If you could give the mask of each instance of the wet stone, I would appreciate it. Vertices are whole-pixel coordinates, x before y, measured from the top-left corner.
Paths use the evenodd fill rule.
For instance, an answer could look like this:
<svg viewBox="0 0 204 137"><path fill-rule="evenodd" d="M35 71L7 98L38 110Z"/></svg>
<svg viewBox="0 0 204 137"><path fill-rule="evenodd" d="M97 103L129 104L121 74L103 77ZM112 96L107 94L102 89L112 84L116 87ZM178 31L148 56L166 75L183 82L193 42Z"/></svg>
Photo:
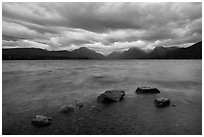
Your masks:
<svg viewBox="0 0 204 137"><path fill-rule="evenodd" d="M151 94L160 93L160 92L157 88L145 87L139 87L136 89L136 93L139 94Z"/></svg>
<svg viewBox="0 0 204 137"><path fill-rule="evenodd" d="M83 107L83 103L76 103L76 107L81 108Z"/></svg>
<svg viewBox="0 0 204 137"><path fill-rule="evenodd" d="M97 97L98 102L117 102L121 100L125 94L125 91L121 90L109 90L107 91L106 91Z"/></svg>
<svg viewBox="0 0 204 137"><path fill-rule="evenodd" d="M172 107L176 107L176 105L174 104L172 104Z"/></svg>
<svg viewBox="0 0 204 137"><path fill-rule="evenodd" d="M41 115L37 115L33 118L32 123L32 124L36 126L41 127L49 126L51 123L51 119L52 118Z"/></svg>
<svg viewBox="0 0 204 137"><path fill-rule="evenodd" d="M74 106L72 105L68 105L66 106L62 106L59 111L61 112L59 113L66 113L74 111Z"/></svg>
<svg viewBox="0 0 204 137"><path fill-rule="evenodd" d="M156 99L154 100L156 101L154 101L157 107L165 107L170 105L170 99L166 97L161 97Z"/></svg>

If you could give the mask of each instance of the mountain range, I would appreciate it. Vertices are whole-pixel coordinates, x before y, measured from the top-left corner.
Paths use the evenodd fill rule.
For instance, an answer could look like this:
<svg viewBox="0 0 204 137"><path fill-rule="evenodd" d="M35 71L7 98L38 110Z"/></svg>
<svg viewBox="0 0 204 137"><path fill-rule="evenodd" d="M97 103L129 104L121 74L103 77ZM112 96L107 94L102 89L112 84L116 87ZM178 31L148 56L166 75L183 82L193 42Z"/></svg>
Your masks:
<svg viewBox="0 0 204 137"><path fill-rule="evenodd" d="M49 51L44 49L36 48L9 48L2 49L2 59L5 60L33 60L54 59L202 59L202 41L199 42L194 44L190 46L185 48L175 47L157 47L152 50L153 51L147 52L142 50L138 48L130 48L126 51L120 52L115 51L106 56L103 55L93 50L89 49L86 47L82 47L78 49L71 51L61 50L63 51Z"/></svg>

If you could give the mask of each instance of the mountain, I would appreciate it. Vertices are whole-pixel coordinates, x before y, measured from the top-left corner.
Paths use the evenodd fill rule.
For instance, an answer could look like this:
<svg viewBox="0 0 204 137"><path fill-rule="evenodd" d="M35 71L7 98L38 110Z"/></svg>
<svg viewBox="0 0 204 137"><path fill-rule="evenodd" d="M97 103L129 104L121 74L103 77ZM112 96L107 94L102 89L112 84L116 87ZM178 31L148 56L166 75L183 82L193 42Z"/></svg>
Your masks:
<svg viewBox="0 0 204 137"><path fill-rule="evenodd" d="M170 58L177 59L202 59L202 41L201 41L197 43L196 43L189 47L185 48L180 48L178 49L174 52L172 52L168 53L168 57Z"/></svg>
<svg viewBox="0 0 204 137"><path fill-rule="evenodd" d="M153 50L150 54L150 57L154 59L202 59L202 43L201 41L197 43L196 43L191 46L186 48L172 47L158 47Z"/></svg>
<svg viewBox="0 0 204 137"><path fill-rule="evenodd" d="M119 57L121 53L122 52L115 51L110 54L106 56L106 59L119 59Z"/></svg>
<svg viewBox="0 0 204 137"><path fill-rule="evenodd" d="M114 58L117 59L144 59L148 57L146 55L148 54L146 52L138 48L129 48L128 50L121 53L114 53L110 54L110 56L109 57L114 55Z"/></svg>
<svg viewBox="0 0 204 137"><path fill-rule="evenodd" d="M86 47L81 47L81 48L71 51L71 53L79 55L83 57L87 57L89 59L103 59L104 57L102 54L98 53L93 50L89 49Z"/></svg>
<svg viewBox="0 0 204 137"><path fill-rule="evenodd" d="M153 51L150 52L149 57L149 58L158 59L167 59L169 57L169 53L171 53L172 51L172 53L176 52L179 48L180 47L166 47L160 46L162 47L155 47Z"/></svg>
<svg viewBox="0 0 204 137"><path fill-rule="evenodd" d="M186 48L172 47L157 47L148 53L138 48L131 48L123 52L117 52L115 51L110 54L107 56L103 56L103 55L85 47L82 47L78 49L71 51L65 51L67 50L59 51L50 51L42 49L36 48L18 48L2 49L2 59L5 60L29 60L54 59L202 59L202 41L199 42L194 44L193 45Z"/></svg>
<svg viewBox="0 0 204 137"><path fill-rule="evenodd" d="M202 59L202 41L196 43L191 46L186 48L172 47L157 47L155 48L151 51L147 53L140 49L136 48L131 48L128 50L121 53L117 52L113 52L106 57L109 59Z"/></svg>
<svg viewBox="0 0 204 137"><path fill-rule="evenodd" d="M33 60L50 59L91 59L87 56L85 56L83 55L77 54L73 52L62 50L64 51L50 51L42 49L36 48L13 48L9 49L3 49L2 52L2 59L5 60Z"/></svg>

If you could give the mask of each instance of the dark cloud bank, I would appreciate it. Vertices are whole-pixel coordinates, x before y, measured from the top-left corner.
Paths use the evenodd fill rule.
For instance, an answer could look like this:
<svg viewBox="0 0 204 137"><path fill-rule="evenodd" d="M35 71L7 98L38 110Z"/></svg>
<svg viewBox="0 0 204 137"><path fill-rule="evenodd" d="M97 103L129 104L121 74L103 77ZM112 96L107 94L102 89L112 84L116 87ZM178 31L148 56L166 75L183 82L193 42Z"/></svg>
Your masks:
<svg viewBox="0 0 204 137"><path fill-rule="evenodd" d="M3 48L12 48L17 47L26 48L30 47L41 48L49 50L72 50L77 49L80 47L87 47L103 54L108 54L114 51L122 51L132 47L137 47L147 51L159 46L170 47L174 46L187 47L197 42L202 40L202 3L5 3L1 4L3 8L2 13L2 39Z"/></svg>

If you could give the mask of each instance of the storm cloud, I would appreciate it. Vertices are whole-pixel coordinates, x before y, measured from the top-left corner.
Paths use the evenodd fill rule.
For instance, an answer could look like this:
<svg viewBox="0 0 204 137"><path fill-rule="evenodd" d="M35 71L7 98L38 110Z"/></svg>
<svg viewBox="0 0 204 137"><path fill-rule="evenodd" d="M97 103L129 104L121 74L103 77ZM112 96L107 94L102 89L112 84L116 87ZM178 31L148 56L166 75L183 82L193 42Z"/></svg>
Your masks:
<svg viewBox="0 0 204 137"><path fill-rule="evenodd" d="M145 50L148 50L158 46L188 46L194 43L202 40L202 3L123 3L46 3L8 3L4 2L2 5L2 43L4 48L21 47L33 47L42 48L50 50L72 50L81 47L88 47L104 54L107 54L113 51L118 51L125 50L131 47L138 47Z"/></svg>

